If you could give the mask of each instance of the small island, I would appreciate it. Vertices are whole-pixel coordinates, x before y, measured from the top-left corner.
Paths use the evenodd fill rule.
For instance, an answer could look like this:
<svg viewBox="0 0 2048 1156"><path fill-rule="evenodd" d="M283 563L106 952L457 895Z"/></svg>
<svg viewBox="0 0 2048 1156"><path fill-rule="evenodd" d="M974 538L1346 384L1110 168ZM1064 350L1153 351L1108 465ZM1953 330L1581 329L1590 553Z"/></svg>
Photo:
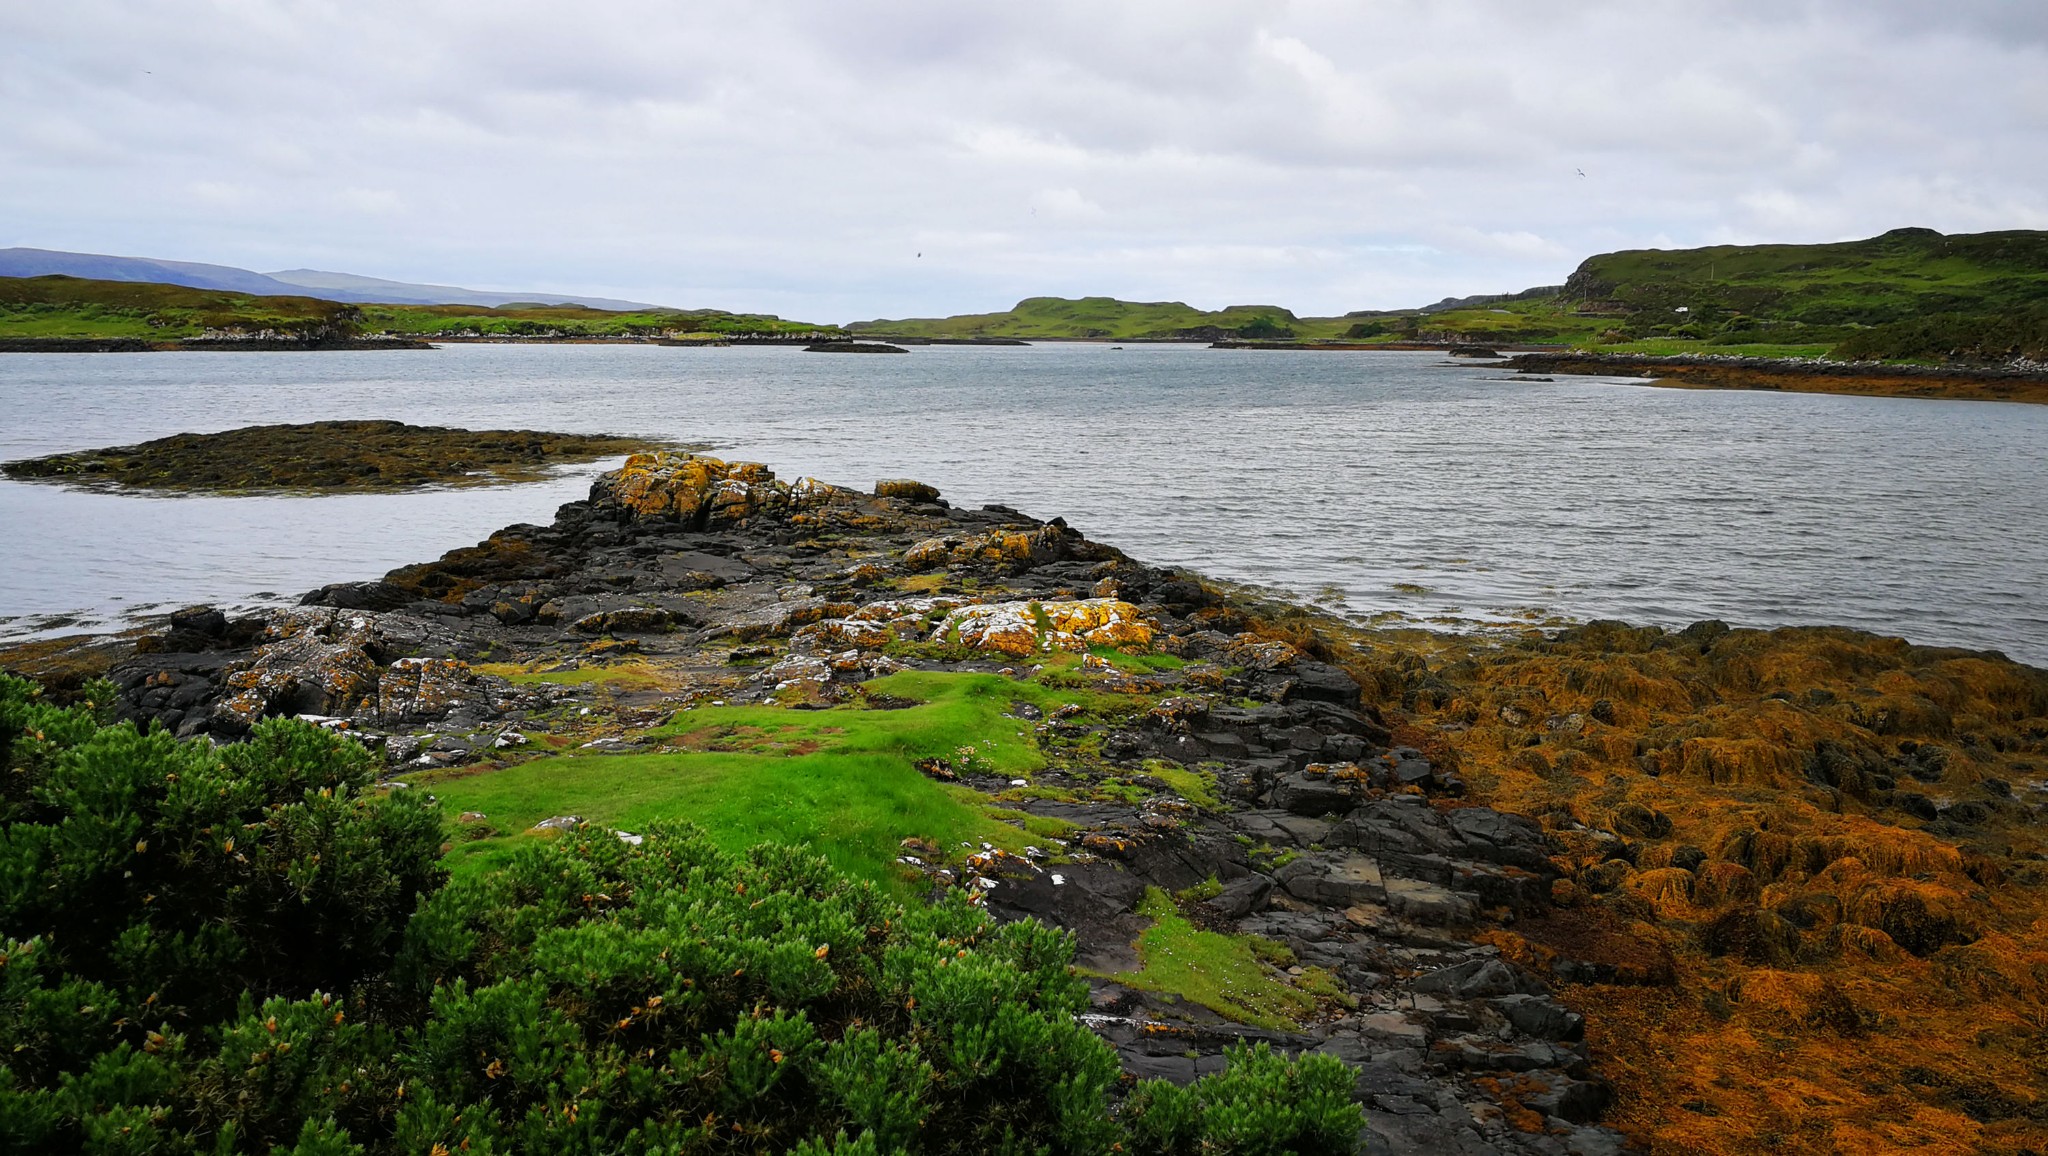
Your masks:
<svg viewBox="0 0 2048 1156"><path fill-rule="evenodd" d="M134 445L73 452L0 464L0 474L19 480L49 480L88 486L178 492L246 493L284 491L325 493L398 491L434 485L457 486L496 485L538 480L554 467L623 455L667 444L654 439L604 434L576 434L521 430L477 430L413 425L385 419L253 426L213 433L183 433Z"/></svg>

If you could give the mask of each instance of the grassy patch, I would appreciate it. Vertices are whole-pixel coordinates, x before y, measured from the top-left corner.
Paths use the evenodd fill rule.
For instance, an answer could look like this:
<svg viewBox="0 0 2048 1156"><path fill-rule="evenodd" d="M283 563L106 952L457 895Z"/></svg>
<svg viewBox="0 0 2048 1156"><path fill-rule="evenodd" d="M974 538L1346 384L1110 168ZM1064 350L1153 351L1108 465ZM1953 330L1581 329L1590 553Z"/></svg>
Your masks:
<svg viewBox="0 0 2048 1156"><path fill-rule="evenodd" d="M1318 997L1293 985L1262 961L1251 937L1234 937L1198 929L1178 912L1170 896L1153 887L1138 910L1154 920L1153 926L1142 933L1136 945L1142 961L1142 969L1110 977L1129 987L1179 996L1239 1022L1272 1030L1293 1030L1316 1009Z"/></svg>
<svg viewBox="0 0 2048 1156"><path fill-rule="evenodd" d="M1167 783L1174 792L1193 805L1206 810L1221 810L1222 803L1217 793L1217 781L1213 773L1198 769L1189 769L1163 759L1152 759L1143 764L1145 772Z"/></svg>
<svg viewBox="0 0 2048 1156"><path fill-rule="evenodd" d="M645 662L628 662L608 665L584 665L572 670L538 670L526 665L510 663L481 663L474 667L478 672L502 677L515 685L602 686L623 690L658 690L674 685L675 680L660 668Z"/></svg>
<svg viewBox="0 0 2048 1156"><path fill-rule="evenodd" d="M1028 817L1023 830L1000 820L1012 814L987 807L978 793L932 780L915 769L915 761L932 757L979 772L1026 778L1044 765L1029 724L1006 713L1019 699L1048 710L1086 698L992 675L905 671L867 684L874 691L921 704L898 711L851 707L806 711L760 706L702 707L680 712L669 724L646 733L670 749L631 755L563 754L481 774L456 773L429 781L446 809L483 811L497 832L522 832L545 817L568 814L633 832L664 818L685 818L703 827L720 846L736 850L763 841L809 844L841 870L883 882L899 880L899 842L913 835L952 849L984 841L1013 850L1069 830L1055 821ZM523 834L507 834L458 846L453 859L463 870L496 863Z"/></svg>
<svg viewBox="0 0 2048 1156"><path fill-rule="evenodd" d="M1108 646L1098 645L1089 647L1089 653L1108 662L1120 669L1135 672L1161 672L1178 670L1186 665L1185 660L1173 655L1161 654L1132 654Z"/></svg>

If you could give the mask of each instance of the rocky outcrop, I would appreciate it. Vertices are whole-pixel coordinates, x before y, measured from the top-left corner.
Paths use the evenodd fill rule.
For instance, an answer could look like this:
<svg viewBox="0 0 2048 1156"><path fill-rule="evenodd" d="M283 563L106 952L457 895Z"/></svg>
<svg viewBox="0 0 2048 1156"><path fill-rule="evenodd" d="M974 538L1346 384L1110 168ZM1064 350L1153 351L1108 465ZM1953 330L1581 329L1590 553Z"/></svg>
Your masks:
<svg viewBox="0 0 2048 1156"><path fill-rule="evenodd" d="M545 526L511 526L483 543L373 581L328 586L252 630L200 609L181 613L156 652L115 667L125 715L229 739L266 714L310 714L381 747L392 772L520 758L523 750L572 749L590 757L706 740L659 727L689 702L900 708L874 679L903 670L969 672L1086 689L1079 704L1044 710L1019 696L1002 723L1034 736L1047 764L1027 781L992 771L971 751L917 765L1041 835L1026 852L905 845L904 865L1008 918L1038 917L1075 933L1080 965L1097 976L1087 1022L1113 1044L1130 1074L1184 1080L1221 1067L1225 1047L1248 1042L1334 1055L1353 1067L1369 1119L1368 1152L1620 1152L1620 1137L1593 1124L1605 1096L1574 1016L1539 977L1480 937L1544 913L1557 878L1545 833L1529 821L1461 802L1462 776L1396 737L1351 673L1288 642L1248 631L1246 616L1197 580L1137 563L1056 521L1044 524L1002 507L959 510L916 481L883 480L872 495L806 480L785 486L763 467L682 453L637 455ZM1274 960L1270 984L1320 983L1312 1008L1259 1028L1131 982L1151 894L1180 895L1179 909L1206 930L1249 938ZM1148 664L1111 651L1172 656Z"/></svg>

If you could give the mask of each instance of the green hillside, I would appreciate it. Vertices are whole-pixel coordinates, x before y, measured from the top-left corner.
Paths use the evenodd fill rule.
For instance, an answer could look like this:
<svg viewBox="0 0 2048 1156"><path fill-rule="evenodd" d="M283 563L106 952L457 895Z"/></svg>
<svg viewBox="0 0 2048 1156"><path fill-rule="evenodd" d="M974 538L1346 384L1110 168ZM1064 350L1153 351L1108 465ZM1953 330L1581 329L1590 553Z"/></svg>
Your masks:
<svg viewBox="0 0 2048 1156"><path fill-rule="evenodd" d="M0 338L132 338L168 340L200 335L209 329L269 330L299 334L353 329L360 319L360 307L309 297L261 297L231 292L151 283L89 280L60 275L27 278L0 278Z"/></svg>
<svg viewBox="0 0 2048 1156"><path fill-rule="evenodd" d="M2042 357L2048 341L2042 310L2048 307L2048 232L2016 231L1947 236L1925 229L1899 229L1868 240L1832 244L1724 246L1682 250L1629 250L1589 257L1556 294L1499 299L1464 307L1357 313L1337 318L1300 317L1279 306L1238 306L1209 313L1178 302L1132 303L1105 297L1027 299L1005 312L855 323L847 329L875 337L1208 340L1233 337L1299 341L1468 342L1499 345L1552 344L1620 352L1704 352L1766 356L1834 356L1917 361L2003 361L2019 355Z"/></svg>
<svg viewBox="0 0 2048 1156"><path fill-rule="evenodd" d="M1180 302L1129 302L1107 297L1064 298L1036 297L1024 299L1009 311L931 319L879 320L849 324L847 330L863 335L932 338L1000 337L1007 338L1141 340L1214 340L1233 337L1260 339L1340 337L1348 322L1342 319L1300 318L1283 307L1264 305L1241 305L1215 311L1201 311Z"/></svg>
<svg viewBox="0 0 2048 1156"><path fill-rule="evenodd" d="M353 305L311 297L268 297L153 283L93 280L53 275L30 278L0 278L0 338L133 338L167 341L199 336L210 330L269 331L298 335L346 336L385 333L412 337L503 336L579 338L834 333L837 327L714 310L657 310L614 312L578 306L471 306Z"/></svg>

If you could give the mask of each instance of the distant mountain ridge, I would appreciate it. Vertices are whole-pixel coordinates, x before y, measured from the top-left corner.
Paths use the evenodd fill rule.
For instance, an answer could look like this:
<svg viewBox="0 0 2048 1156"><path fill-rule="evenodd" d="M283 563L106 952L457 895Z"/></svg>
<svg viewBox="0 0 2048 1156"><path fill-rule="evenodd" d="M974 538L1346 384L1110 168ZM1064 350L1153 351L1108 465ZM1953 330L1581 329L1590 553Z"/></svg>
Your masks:
<svg viewBox="0 0 2048 1156"><path fill-rule="evenodd" d="M625 311L661 308L643 303L583 295L536 291L496 292L441 285L404 282L338 272L301 269L264 273L223 265L16 247L0 250L0 277L32 277L58 274L100 281L146 282L272 296L314 296L347 303L450 304L492 307L513 304L581 305L592 309Z"/></svg>

